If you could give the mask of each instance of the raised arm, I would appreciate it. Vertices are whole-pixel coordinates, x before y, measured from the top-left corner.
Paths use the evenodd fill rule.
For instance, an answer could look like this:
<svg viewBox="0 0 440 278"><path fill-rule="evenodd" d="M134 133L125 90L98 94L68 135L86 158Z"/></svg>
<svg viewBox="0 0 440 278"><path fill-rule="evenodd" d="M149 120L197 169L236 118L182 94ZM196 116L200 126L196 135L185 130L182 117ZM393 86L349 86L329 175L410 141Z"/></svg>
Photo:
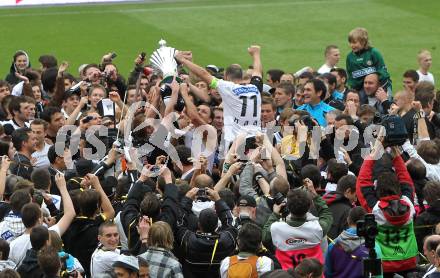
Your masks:
<svg viewBox="0 0 440 278"><path fill-rule="evenodd" d="M87 178L90 182L93 188L99 193L101 201L102 213L103 214L105 219L111 219L114 217L115 213L111 203L102 187L97 176L92 174L87 174Z"/></svg>
<svg viewBox="0 0 440 278"><path fill-rule="evenodd" d="M200 89L194 85L189 82L187 83L189 87L191 92L198 98L202 101L208 103L212 102L211 101L211 99L210 95L205 93Z"/></svg>
<svg viewBox="0 0 440 278"><path fill-rule="evenodd" d="M66 182L63 174L58 173L55 177L56 184L60 192L63 204L63 215L57 224L58 228L59 228L60 236L62 236L69 227L76 215L72 200L67 190Z"/></svg>
<svg viewBox="0 0 440 278"><path fill-rule="evenodd" d="M176 104L178 99L178 95L180 87L176 80L175 81L175 77L170 85L170 87L172 91L171 96L167 104L165 109L164 116L165 117L169 114L173 112L174 112L175 109L174 108Z"/></svg>
<svg viewBox="0 0 440 278"><path fill-rule="evenodd" d="M248 48L248 51L251 56L252 56L253 60L253 67L252 76L256 76L262 78L262 67L260 51L261 50L260 46L256 45L253 45Z"/></svg>
<svg viewBox="0 0 440 278"><path fill-rule="evenodd" d="M230 165L226 172L216 184L214 188L214 190L216 190L218 192L223 189L229 184L230 180L230 179L233 175L238 174L242 166L242 162L235 162L234 164Z"/></svg>
<svg viewBox="0 0 440 278"><path fill-rule="evenodd" d="M356 194L360 203L363 208L367 210L367 212L371 212L373 207L377 203L377 199L373 181L372 177L374 162L375 161L371 158L365 160L360 169L356 185Z"/></svg>
<svg viewBox="0 0 440 278"><path fill-rule="evenodd" d="M59 66L58 73L56 78L56 82L54 95L52 99L49 103L49 106L60 107L62 104L64 96L65 91L64 82L64 73L65 71L68 67L69 66L67 62L61 62L63 63Z"/></svg>
<svg viewBox="0 0 440 278"><path fill-rule="evenodd" d="M68 118L65 123L65 125L74 125L78 116L82 109L88 102L88 97L86 96L82 96L84 97L81 97L79 105L77 106Z"/></svg>
<svg viewBox="0 0 440 278"><path fill-rule="evenodd" d="M121 111L122 119L126 114L127 116L128 108L124 103L121 98L120 94L118 92L114 91L111 91L113 92L109 92L109 97L117 106ZM115 119L118 120L120 119Z"/></svg>
<svg viewBox="0 0 440 278"><path fill-rule="evenodd" d="M331 226L333 221L333 216L326 203L317 193L315 189L315 187L312 181L308 178L307 177L304 181L304 185L305 187L312 197L313 203L317 211L319 219L319 224L321 225L323 232L324 235L326 235L330 229Z"/></svg>
<svg viewBox="0 0 440 278"><path fill-rule="evenodd" d="M281 156L277 150L278 149L274 148L266 135L264 135L264 144L263 144L266 150L268 150L271 155L271 160L275 168L276 173L281 176L287 180L287 172L285 166L285 164Z"/></svg>
<svg viewBox="0 0 440 278"><path fill-rule="evenodd" d="M420 101L413 101L412 103L412 107L416 112L415 117L414 115L414 120L417 121L417 125L418 131L417 129L418 134L418 138L421 140L425 140L430 138L426 122L425 112L423 111L422 106Z"/></svg>
<svg viewBox="0 0 440 278"><path fill-rule="evenodd" d="M180 91L185 103L186 109L185 108L186 113L190 119L191 121L196 127L199 126L207 124L200 116L198 112L197 113L197 108L189 96L189 92L188 87L186 83L182 83L180 86Z"/></svg>
<svg viewBox="0 0 440 278"><path fill-rule="evenodd" d="M2 199L5 190L6 180L7 175L9 167L11 162L8 157L9 156L5 155L1 157L0 177L0 196Z"/></svg>
<svg viewBox="0 0 440 278"><path fill-rule="evenodd" d="M401 156L400 150L396 147L393 147L393 151L395 155L395 157L393 160L393 165L401 187L401 191L402 195L406 196L412 201L414 201L414 194L415 190L414 188L414 184L405 164Z"/></svg>
<svg viewBox="0 0 440 278"><path fill-rule="evenodd" d="M175 56L175 59L180 63L185 66L195 75L204 81L209 85L211 84L214 77L205 69L196 64L191 61L192 57L192 56L191 52L187 51L178 51Z"/></svg>

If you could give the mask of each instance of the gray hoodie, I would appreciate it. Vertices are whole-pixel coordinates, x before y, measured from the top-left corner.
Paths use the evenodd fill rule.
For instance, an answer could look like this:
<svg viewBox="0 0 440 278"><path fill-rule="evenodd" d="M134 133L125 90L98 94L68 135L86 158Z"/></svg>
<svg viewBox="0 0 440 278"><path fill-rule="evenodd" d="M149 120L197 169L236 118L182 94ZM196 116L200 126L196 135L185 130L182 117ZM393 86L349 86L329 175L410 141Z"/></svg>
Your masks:
<svg viewBox="0 0 440 278"><path fill-rule="evenodd" d="M342 247L345 252L350 253L352 252L366 241L363 239L365 238L357 236L356 231L355 229L346 229L348 230L344 230L335 240L335 244L337 242L340 247Z"/></svg>

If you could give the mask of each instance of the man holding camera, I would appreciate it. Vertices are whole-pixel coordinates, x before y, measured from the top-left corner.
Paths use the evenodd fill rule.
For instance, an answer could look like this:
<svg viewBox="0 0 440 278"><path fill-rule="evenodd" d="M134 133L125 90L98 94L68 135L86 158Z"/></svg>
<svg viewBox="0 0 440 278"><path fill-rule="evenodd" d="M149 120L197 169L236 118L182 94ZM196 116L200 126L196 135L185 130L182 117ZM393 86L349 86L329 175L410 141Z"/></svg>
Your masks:
<svg viewBox="0 0 440 278"><path fill-rule="evenodd" d="M394 172L384 170L378 177L376 181L373 180L374 159L379 157L382 147L383 137L379 136L371 154L365 160L360 170L356 186L356 190L359 201L366 211L374 215L378 225L378 234L376 238L376 242L380 247L382 255L382 263L384 274L393 275L393 273L405 274L412 271L416 266L416 257L418 252L416 239L414 234L413 219L415 212L413 203L414 195L414 185L397 146L391 146L391 153Z"/></svg>
<svg viewBox="0 0 440 278"><path fill-rule="evenodd" d="M287 196L287 203L283 203L279 205L274 204L272 214L267 221L263 229L263 243L272 243L275 249L275 255L283 269L295 268L304 258L316 258L322 263L324 262L323 251L321 247L321 243L331 226L333 219L331 214L325 202L316 192L313 183L310 179L305 179L303 187L289 192ZM286 222L279 221L281 217L280 212L285 205L291 214L286 218ZM317 218L309 212L312 202L318 214Z"/></svg>
<svg viewBox="0 0 440 278"><path fill-rule="evenodd" d="M218 192L210 188L205 189L207 198L215 202L215 210L211 208L207 208L201 211L198 218L198 228L197 232L189 230L187 220L177 224L176 240L181 246L184 259L183 264L183 272L185 277L218 277L220 273L220 264L223 259L231 255L234 251L236 246L237 230L232 224L233 220L232 212L224 200L220 199ZM197 196L200 188L193 188L186 193L186 197L194 200ZM219 231L217 229L219 219L222 223L222 227Z"/></svg>

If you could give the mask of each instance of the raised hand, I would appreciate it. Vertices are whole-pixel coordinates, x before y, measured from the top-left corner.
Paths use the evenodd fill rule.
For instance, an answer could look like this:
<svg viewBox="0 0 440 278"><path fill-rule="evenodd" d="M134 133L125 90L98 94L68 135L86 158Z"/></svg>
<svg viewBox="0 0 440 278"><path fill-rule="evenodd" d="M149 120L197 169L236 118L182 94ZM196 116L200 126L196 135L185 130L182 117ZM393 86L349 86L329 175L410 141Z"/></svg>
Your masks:
<svg viewBox="0 0 440 278"><path fill-rule="evenodd" d="M261 48L260 46L256 45L251 45L248 49L248 53L252 56L257 55L255 54L260 54Z"/></svg>
<svg viewBox="0 0 440 278"><path fill-rule="evenodd" d="M386 91L381 87L380 86L376 92L376 98L381 102L383 102L388 99L388 96Z"/></svg>
<svg viewBox="0 0 440 278"><path fill-rule="evenodd" d="M422 109L422 105L420 101L413 101L411 104L413 109L417 112L421 111Z"/></svg>
<svg viewBox="0 0 440 278"><path fill-rule="evenodd" d="M117 103L121 101L121 98L118 92L114 91L111 91L109 94L110 101L111 100L115 103Z"/></svg>
<svg viewBox="0 0 440 278"><path fill-rule="evenodd" d="M175 55L175 59L180 63L181 63L186 60L191 61L192 61L192 52L190 51L177 51Z"/></svg>
<svg viewBox="0 0 440 278"><path fill-rule="evenodd" d="M58 69L58 76L60 76L61 77L65 71L66 71L69 66L68 62L64 61L60 64L60 65Z"/></svg>

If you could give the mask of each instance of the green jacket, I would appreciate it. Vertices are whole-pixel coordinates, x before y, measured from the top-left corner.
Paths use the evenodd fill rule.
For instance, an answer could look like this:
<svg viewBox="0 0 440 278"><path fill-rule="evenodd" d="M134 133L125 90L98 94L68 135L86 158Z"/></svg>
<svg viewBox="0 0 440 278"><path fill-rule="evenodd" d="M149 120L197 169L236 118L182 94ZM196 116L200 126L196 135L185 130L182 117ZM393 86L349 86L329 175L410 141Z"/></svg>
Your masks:
<svg viewBox="0 0 440 278"><path fill-rule="evenodd" d="M323 232L324 237L327 234L331 227L333 220L332 215L325 201L318 195L313 199L313 203L316 209L318 216L319 220L318 220ZM272 243L272 240L270 228L273 223L280 220L280 215L273 213L266 222L263 228L263 243ZM305 223L305 217L299 218L288 217L286 220L287 224L293 227L299 227Z"/></svg>
<svg viewBox="0 0 440 278"><path fill-rule="evenodd" d="M346 63L346 67L348 78L348 87L360 91L363 87L363 81L365 76L374 73L378 73L379 75L380 82L383 86L388 81L390 86L391 84L390 76L388 72L382 56L380 52L375 48L370 48L359 51L358 53L350 52L347 56Z"/></svg>

